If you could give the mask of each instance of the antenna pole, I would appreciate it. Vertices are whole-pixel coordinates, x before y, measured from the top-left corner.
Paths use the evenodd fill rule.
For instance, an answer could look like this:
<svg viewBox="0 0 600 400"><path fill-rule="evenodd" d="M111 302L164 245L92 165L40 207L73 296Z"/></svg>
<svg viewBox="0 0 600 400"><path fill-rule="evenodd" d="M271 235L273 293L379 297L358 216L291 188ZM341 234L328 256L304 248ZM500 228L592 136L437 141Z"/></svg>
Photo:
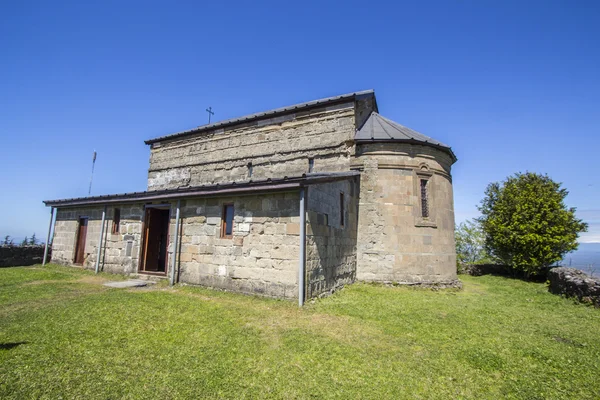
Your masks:
<svg viewBox="0 0 600 400"><path fill-rule="evenodd" d="M97 154L95 150L94 149L93 156L92 170L91 174L90 183L89 187L88 196L91 195L91 191L93 179L93 176L95 164Z"/></svg>

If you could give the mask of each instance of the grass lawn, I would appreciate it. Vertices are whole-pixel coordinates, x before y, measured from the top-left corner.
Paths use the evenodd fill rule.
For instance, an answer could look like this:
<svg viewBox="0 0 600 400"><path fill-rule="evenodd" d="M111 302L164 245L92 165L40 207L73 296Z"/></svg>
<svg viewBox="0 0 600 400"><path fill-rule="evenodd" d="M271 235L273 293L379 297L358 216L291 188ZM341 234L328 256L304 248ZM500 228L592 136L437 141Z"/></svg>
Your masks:
<svg viewBox="0 0 600 400"><path fill-rule="evenodd" d="M264 299L181 285L173 289L161 283L150 289L109 289L99 283L123 277L52 265L0 269L0 398L26 399L31 398L112 398L322 398L451 399L455 398L600 399L600 310L549 294L545 285L489 276L480 277L460 276L464 283L463 291L438 291L356 284L300 309L292 302Z"/></svg>

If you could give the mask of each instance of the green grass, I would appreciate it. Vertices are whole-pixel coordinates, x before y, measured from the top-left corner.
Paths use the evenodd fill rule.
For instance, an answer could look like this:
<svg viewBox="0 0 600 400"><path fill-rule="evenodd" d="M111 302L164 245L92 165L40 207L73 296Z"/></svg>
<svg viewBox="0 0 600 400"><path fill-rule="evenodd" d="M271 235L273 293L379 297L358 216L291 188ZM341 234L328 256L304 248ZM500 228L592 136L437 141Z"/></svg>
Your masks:
<svg viewBox="0 0 600 400"><path fill-rule="evenodd" d="M147 289L108 289L99 283L122 277L51 265L0 269L0 345L0 398L80 398L84 399L149 398L329 398L450 399L455 398L600 399L600 310L549 294L545 285L497 277L463 277L464 291L437 291L363 284L352 285L332 296L299 309L293 302L264 299L187 286L169 288L163 284Z"/></svg>

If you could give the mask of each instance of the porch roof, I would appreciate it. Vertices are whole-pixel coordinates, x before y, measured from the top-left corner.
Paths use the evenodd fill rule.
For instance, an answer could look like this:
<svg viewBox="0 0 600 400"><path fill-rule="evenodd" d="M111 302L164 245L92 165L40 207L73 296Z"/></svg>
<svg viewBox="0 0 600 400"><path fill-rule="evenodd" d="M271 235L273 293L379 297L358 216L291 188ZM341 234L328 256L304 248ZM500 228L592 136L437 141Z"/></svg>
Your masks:
<svg viewBox="0 0 600 400"><path fill-rule="evenodd" d="M346 172L308 173L299 176L257 180L251 180L240 182L233 182L221 184L205 185L174 189L125 193L117 194L43 201L45 205L58 208L63 207L116 204L149 201L217 196L231 194L245 194L267 192L289 191L314 184L323 183L347 179L360 175L359 171L350 171Z"/></svg>

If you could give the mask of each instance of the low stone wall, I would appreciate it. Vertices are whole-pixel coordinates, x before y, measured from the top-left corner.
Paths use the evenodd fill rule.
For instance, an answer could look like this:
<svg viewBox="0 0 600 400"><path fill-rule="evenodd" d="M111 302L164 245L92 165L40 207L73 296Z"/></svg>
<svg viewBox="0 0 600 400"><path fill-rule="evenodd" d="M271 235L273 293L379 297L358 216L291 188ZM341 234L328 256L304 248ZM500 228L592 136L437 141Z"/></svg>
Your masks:
<svg viewBox="0 0 600 400"><path fill-rule="evenodd" d="M464 264L459 266L458 271L459 274L465 274L473 276L491 275L502 276L527 280L527 281L540 282L545 282L551 267L546 267L542 268L537 275L528 276L524 272L511 269L510 266L499 264Z"/></svg>
<svg viewBox="0 0 600 400"><path fill-rule="evenodd" d="M548 274L549 286L549 291L554 294L562 295L566 297L573 297L584 303L590 303L597 307L600 307L600 279L596 279L591 277L582 271L571 268L562 267L558 267L550 270Z"/></svg>
<svg viewBox="0 0 600 400"><path fill-rule="evenodd" d="M33 245L29 246L0 246L0 267L23 266L27 266L42 263L44 251L44 245ZM49 261L51 257L51 248L49 248L47 259Z"/></svg>
<svg viewBox="0 0 600 400"><path fill-rule="evenodd" d="M459 273L474 276L493 275L510 276L510 270L507 266L499 264L465 264L459 266Z"/></svg>

